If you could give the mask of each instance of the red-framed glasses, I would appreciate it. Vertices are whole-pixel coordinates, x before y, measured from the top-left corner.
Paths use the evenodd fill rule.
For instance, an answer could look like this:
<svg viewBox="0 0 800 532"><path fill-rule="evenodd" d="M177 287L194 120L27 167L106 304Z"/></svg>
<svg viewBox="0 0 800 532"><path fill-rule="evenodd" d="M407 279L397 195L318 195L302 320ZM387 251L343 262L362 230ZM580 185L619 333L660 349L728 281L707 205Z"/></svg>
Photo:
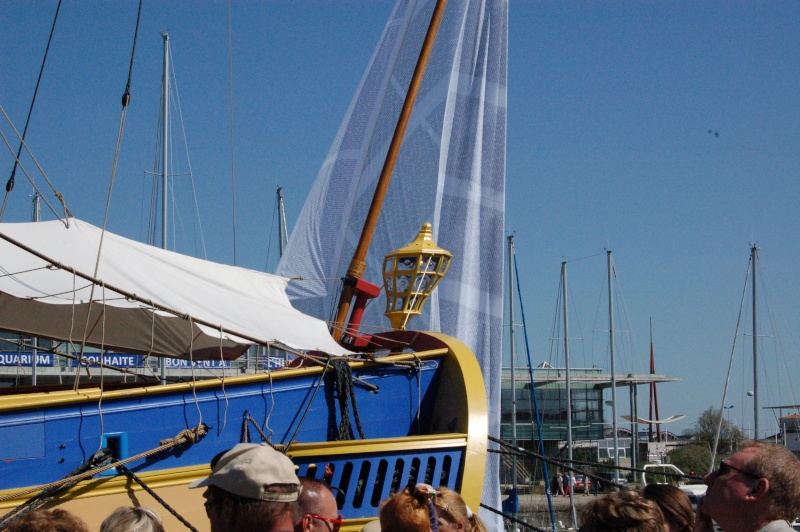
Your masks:
<svg viewBox="0 0 800 532"><path fill-rule="evenodd" d="M339 532L341 526L343 521L343 517L344 516L340 515L336 518L330 518L314 514L306 514L306 516L323 521L326 525L330 532Z"/></svg>

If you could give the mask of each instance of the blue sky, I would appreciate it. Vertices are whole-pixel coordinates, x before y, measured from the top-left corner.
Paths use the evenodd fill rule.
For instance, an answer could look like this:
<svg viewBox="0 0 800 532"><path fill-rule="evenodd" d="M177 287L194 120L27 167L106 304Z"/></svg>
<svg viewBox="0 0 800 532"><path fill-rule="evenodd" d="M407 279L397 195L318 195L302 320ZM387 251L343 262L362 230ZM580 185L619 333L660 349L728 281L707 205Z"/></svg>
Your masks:
<svg viewBox="0 0 800 532"><path fill-rule="evenodd" d="M799 403L789 383L798 379L796 327L800 321L800 237L798 233L800 146L800 6L795 2L510 2L507 157L507 226L514 234L534 363L551 359L551 340L561 260L569 261L573 366L608 366L605 249L613 250L624 305L618 304L618 370L625 373L647 372L649 321L652 317L658 371L684 380L659 389L660 415L687 414L676 430L686 429L702 410L721 403L751 243L759 243L767 298L761 311L764 366L761 405ZM276 243L268 258L275 185L283 185L290 225L297 216L393 7L391 1L318 1L232 2L237 264L256 269L273 268ZM228 5L223 2L145 2L133 76L133 85L108 228L126 236L144 240L158 108L162 42L159 32L169 31L191 165L210 260L232 263L230 85L228 54ZM64 2L29 132L28 143L75 215L96 224L102 223L137 8L134 2ZM1 3L0 103L20 129L23 125L57 2L12 0ZM750 336L739 336L731 384L732 419L748 427L749 354ZM4 221L28 220L30 187L20 175ZM180 251L199 254L191 236L177 240ZM175 158L175 172L188 172L183 149ZM182 177L176 193L189 195L190 179ZM5 151L0 160L9 174L12 160ZM646 389L640 389L640 412L646 411ZM184 210L184 226L191 226L189 210ZM770 348L780 341L783 355Z"/></svg>

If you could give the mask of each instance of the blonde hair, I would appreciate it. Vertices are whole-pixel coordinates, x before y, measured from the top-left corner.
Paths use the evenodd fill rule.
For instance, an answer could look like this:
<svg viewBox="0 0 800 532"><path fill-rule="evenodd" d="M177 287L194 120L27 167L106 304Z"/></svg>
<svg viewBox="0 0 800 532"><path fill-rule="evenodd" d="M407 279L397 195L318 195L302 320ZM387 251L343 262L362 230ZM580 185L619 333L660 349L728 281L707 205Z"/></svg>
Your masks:
<svg viewBox="0 0 800 532"><path fill-rule="evenodd" d="M165 532L161 519L155 511L145 507L119 507L102 522L100 532Z"/></svg>
<svg viewBox="0 0 800 532"><path fill-rule="evenodd" d="M414 495L407 488L389 497L382 503L379 514L382 532L429 532L431 528L431 519L426 498L422 496Z"/></svg>
<svg viewBox="0 0 800 532"><path fill-rule="evenodd" d="M434 499L434 506L437 512L437 516L453 525L462 524L466 532L488 532L488 529L482 519L468 507L459 493L446 487L439 487L435 489L438 494Z"/></svg>
<svg viewBox="0 0 800 532"><path fill-rule="evenodd" d="M582 520L581 532L590 532L613 531L620 532L659 532L664 530L664 519L661 511L656 503L646 499L637 493L629 490L624 490L617 493L613 493L596 499L585 506L581 516Z"/></svg>

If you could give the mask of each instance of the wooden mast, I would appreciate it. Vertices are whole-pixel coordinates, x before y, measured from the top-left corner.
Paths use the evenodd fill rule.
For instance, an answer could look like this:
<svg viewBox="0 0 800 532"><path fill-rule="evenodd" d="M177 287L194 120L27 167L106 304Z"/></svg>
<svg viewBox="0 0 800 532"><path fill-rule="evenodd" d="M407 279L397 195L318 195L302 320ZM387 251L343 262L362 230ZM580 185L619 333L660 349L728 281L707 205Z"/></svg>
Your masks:
<svg viewBox="0 0 800 532"><path fill-rule="evenodd" d="M359 241L347 271L341 296L339 301L337 313L331 332L335 340L340 341L352 302L356 282L362 278L366 267L365 259L376 226L407 125L435 40L447 0L437 0L425 38L391 142L361 234Z"/></svg>

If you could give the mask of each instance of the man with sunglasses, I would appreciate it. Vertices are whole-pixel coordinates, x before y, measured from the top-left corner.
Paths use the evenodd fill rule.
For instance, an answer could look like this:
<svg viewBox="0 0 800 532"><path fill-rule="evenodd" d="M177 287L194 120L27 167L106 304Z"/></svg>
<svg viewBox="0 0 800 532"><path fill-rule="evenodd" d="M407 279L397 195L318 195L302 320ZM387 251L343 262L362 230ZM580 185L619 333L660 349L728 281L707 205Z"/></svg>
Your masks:
<svg viewBox="0 0 800 532"><path fill-rule="evenodd" d="M708 485L707 492L697 507L695 532L712 532L714 520L725 532L789 532L794 530L790 524L800 513L800 461L785 447L749 440L740 445L739 450L721 462L719 469L705 476L704 483Z"/></svg>
<svg viewBox="0 0 800 532"><path fill-rule="evenodd" d="M204 494L206 512L210 522L212 532L250 532L256 530L266 532L292 532L294 523L299 517L298 498L300 487L293 462L286 456L265 444L242 443L235 446L231 449L214 457L211 462L212 472L207 478L191 483L190 488L206 487Z"/></svg>
<svg viewBox="0 0 800 532"><path fill-rule="evenodd" d="M298 500L301 518L295 523L294 532L339 532L342 522L342 517L338 512L338 506L335 498L330 488L324 482L306 477L300 479L302 489Z"/></svg>

